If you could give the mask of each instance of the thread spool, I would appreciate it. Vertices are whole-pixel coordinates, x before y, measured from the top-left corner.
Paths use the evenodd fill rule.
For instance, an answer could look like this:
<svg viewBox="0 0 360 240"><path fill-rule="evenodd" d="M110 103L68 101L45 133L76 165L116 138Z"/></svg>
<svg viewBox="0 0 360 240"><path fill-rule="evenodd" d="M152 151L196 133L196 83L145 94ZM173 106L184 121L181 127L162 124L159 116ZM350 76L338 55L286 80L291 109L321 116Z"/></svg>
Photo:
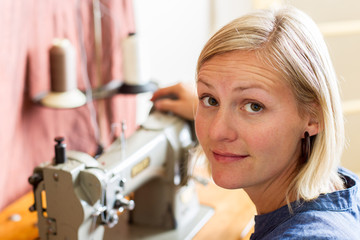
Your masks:
<svg viewBox="0 0 360 240"><path fill-rule="evenodd" d="M147 55L145 51L146 50L141 43L138 38L136 34L132 33L128 35L128 37L124 39L122 43L123 57L123 69L124 83L128 85L147 85L150 81L150 73Z"/></svg>
<svg viewBox="0 0 360 240"><path fill-rule="evenodd" d="M74 49L69 40L65 39L55 39L53 45L49 51L50 66L51 86L51 92L64 92L73 90L77 88L76 79L76 70L75 53Z"/></svg>
<svg viewBox="0 0 360 240"><path fill-rule="evenodd" d="M73 108L81 106L86 103L86 98L84 94L77 89L77 84L76 63L75 52L74 48L71 43L68 39L55 39L52 46L49 51L50 71L51 87L51 91L45 97L40 100L41 104L48 107L55 108Z"/></svg>

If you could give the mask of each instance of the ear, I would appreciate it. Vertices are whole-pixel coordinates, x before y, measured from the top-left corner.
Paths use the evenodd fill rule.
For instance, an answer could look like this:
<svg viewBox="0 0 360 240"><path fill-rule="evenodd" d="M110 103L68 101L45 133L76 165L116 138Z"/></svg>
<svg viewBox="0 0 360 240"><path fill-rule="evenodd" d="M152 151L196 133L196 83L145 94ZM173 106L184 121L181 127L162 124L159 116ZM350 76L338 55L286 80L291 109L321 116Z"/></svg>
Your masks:
<svg viewBox="0 0 360 240"><path fill-rule="evenodd" d="M306 130L309 134L311 136L317 135L321 130L320 126L319 119L316 117L309 116L308 118L307 125L304 132L304 134Z"/></svg>

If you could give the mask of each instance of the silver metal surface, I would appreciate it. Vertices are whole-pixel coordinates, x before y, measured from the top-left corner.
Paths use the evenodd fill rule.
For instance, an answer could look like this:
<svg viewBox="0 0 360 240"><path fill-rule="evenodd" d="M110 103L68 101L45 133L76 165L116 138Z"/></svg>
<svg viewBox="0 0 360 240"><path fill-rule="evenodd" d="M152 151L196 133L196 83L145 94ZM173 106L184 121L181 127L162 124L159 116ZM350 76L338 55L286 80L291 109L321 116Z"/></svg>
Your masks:
<svg viewBox="0 0 360 240"><path fill-rule="evenodd" d="M188 174L188 150L192 147L191 130L188 124L180 118L170 115L154 112L149 117L145 124L126 140L126 149L124 149L124 139L117 139L109 149L96 160L87 154L74 151L67 151L67 160L61 164L43 163L34 169L34 175L28 179L34 187L35 203L31 208L37 211L39 234L41 239L64 239L79 240L124 239L191 239L211 216L213 209L199 204L194 182Z"/></svg>

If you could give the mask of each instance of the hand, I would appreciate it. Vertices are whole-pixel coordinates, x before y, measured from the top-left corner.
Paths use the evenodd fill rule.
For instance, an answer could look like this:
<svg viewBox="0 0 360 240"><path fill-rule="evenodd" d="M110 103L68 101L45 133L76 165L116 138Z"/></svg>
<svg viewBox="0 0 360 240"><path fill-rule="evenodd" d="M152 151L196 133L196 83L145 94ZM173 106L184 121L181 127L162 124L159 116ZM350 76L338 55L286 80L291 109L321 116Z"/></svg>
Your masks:
<svg viewBox="0 0 360 240"><path fill-rule="evenodd" d="M157 90L153 95L151 101L153 101L155 109L162 111L170 111L186 119L190 120L194 120L196 110L198 103L198 98L195 92L195 90L188 86L181 83L175 85Z"/></svg>

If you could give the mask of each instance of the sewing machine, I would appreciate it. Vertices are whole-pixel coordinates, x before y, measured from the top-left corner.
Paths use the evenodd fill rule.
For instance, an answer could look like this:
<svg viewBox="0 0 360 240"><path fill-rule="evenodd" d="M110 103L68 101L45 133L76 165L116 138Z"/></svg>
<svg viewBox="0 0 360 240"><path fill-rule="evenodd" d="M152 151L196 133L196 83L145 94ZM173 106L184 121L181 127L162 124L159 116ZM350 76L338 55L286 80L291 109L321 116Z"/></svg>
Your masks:
<svg viewBox="0 0 360 240"><path fill-rule="evenodd" d="M52 163L44 163L35 168L29 182L33 185L35 202L29 209L38 213L38 226L40 239L87 239L191 239L213 214L212 208L199 204L192 176L192 169L188 167L188 154L193 145L192 132L190 127L184 120L172 115L155 112L150 114L147 120L132 136L125 140L124 135L120 137L97 159L81 152L65 150L66 146L61 138L56 138L55 157Z"/></svg>

